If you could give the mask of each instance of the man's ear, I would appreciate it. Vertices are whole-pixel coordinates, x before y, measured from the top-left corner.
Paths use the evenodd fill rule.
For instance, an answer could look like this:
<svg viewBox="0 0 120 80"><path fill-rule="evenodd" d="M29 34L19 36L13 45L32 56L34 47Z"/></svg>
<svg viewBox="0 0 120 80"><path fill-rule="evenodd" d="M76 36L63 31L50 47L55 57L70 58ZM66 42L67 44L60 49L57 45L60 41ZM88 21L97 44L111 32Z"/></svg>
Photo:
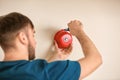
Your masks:
<svg viewBox="0 0 120 80"><path fill-rule="evenodd" d="M28 40L27 35L23 32L21 32L18 34L18 38L21 43L25 45L28 44Z"/></svg>

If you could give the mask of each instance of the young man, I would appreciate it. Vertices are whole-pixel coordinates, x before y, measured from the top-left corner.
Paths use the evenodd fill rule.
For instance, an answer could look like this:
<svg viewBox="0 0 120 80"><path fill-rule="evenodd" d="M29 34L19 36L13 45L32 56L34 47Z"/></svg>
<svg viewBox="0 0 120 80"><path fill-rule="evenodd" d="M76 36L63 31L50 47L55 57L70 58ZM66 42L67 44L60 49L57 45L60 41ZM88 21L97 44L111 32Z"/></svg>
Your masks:
<svg viewBox="0 0 120 80"><path fill-rule="evenodd" d="M56 42L55 43L55 49L54 53L52 57L50 57L48 61L40 59L34 60L33 60L35 57L35 49L36 43L34 38L34 34L35 32L34 27L30 19L24 15L14 12L0 17L0 45L4 52L4 60L0 62L0 80L80 80L84 78L100 66L102 62L101 56L95 46L85 33L83 29L83 26L81 22L77 20L72 21L69 23L68 24L69 30L70 28L70 33L76 37L80 43L82 47L84 54L85 57L76 61L65 60L70 54L72 50L72 44L69 48L65 49L59 49Z"/></svg>

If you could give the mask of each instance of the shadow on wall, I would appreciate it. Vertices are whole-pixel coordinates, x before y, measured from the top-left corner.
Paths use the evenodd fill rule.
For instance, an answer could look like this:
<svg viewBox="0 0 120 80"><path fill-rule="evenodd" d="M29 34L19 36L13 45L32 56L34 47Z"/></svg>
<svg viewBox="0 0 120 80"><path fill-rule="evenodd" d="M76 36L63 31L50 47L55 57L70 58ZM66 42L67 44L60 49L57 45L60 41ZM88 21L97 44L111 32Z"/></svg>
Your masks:
<svg viewBox="0 0 120 80"><path fill-rule="evenodd" d="M48 59L48 57L50 57L52 54L54 49L54 36L55 34L59 29L56 27L55 26L45 26L44 27L42 26L42 28L41 29L39 28L39 32L38 33L39 36L41 36L41 40L40 37L37 38L40 39L40 41L38 41L41 46L41 47L45 47L42 50L45 49L44 52L43 52L44 54L42 55L42 58L44 58L44 59ZM41 54L40 57L41 57ZM40 50L40 49L39 49ZM38 55L39 56L39 55Z"/></svg>

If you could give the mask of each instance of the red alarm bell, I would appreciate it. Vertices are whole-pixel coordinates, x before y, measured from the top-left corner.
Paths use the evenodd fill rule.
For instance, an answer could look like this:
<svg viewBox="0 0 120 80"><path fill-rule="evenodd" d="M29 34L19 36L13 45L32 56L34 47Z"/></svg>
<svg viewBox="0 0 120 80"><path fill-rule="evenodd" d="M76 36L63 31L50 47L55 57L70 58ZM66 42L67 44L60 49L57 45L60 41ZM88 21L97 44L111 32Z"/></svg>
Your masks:
<svg viewBox="0 0 120 80"><path fill-rule="evenodd" d="M69 31L69 27L68 29L63 29L59 31L55 34L54 39L57 43L59 48L68 48L72 43L72 36Z"/></svg>

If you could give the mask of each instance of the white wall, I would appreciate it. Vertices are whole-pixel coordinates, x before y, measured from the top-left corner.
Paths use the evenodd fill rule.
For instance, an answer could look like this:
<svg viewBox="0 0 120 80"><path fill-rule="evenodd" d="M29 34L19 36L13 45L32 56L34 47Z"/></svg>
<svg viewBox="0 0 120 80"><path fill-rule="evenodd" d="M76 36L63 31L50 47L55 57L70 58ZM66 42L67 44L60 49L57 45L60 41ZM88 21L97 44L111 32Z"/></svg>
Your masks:
<svg viewBox="0 0 120 80"><path fill-rule="evenodd" d="M67 24L70 20L77 19L82 21L84 25L84 28L86 32L94 42L101 53L103 58L103 65L96 71L91 75L84 79L85 80L120 80L120 72L119 74L120 68L120 20L120 0L0 0L0 15L3 15L14 11L22 13L28 16L33 22L35 26L36 31L37 47L36 52L37 58L45 58L45 55L47 55L47 53L50 53L50 47L52 43L54 33L58 30L62 28L66 28ZM68 59L75 60L79 59L79 57L82 57L82 51L78 42L74 36L74 42L73 46L74 46L72 54ZM0 60L4 59L3 58L3 53L1 49L0 51Z"/></svg>

